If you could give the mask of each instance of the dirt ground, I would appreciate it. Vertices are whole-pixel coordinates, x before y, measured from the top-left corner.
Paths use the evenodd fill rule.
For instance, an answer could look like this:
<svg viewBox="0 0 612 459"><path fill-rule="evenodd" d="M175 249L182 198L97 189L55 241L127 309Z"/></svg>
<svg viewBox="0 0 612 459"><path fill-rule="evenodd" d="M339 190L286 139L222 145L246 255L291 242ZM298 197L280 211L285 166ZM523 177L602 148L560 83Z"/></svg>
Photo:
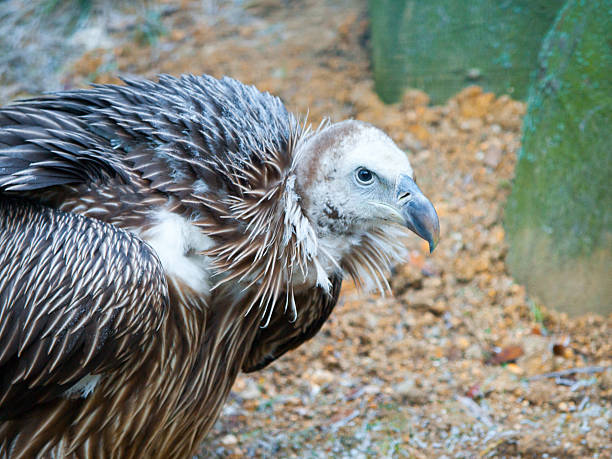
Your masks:
<svg viewBox="0 0 612 459"><path fill-rule="evenodd" d="M159 73L208 73L216 76L229 75L280 96L292 111L305 114L316 124L326 116L336 121L350 117L368 121L384 129L409 155L421 187L436 206L441 220L441 242L431 257L425 245L414 236L407 241L411 257L391 275L392 295L365 294L346 284L334 314L316 338L260 372L239 377L222 416L201 451L201 457L612 457L612 318L589 314L571 318L552 310L531 297L509 276L504 260L507 251L502 223L504 205L511 186L525 105L507 97L484 93L477 87L469 87L442 106L429 106L427 94L409 90L400 104L385 107L373 93L368 58L368 33L365 1L263 0L240 2L188 1L150 4L150 10L125 6L95 15L77 34L88 46L67 45L54 81L60 87L84 86L90 82L116 82L116 74L154 76ZM5 99L32 92L25 79L6 84Z"/></svg>

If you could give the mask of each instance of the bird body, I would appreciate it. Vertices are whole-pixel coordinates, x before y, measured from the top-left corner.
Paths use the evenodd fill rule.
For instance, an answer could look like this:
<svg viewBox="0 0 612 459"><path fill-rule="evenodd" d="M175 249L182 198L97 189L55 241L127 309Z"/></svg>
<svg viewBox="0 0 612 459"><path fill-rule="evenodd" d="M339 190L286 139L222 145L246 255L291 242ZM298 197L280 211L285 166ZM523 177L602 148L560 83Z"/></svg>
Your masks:
<svg viewBox="0 0 612 459"><path fill-rule="evenodd" d="M408 158L381 132L368 124L351 121L310 130L286 110L280 100L229 78L161 76L159 82L128 80L125 86L104 85L19 102L0 111L0 457L189 457L212 426L239 371L256 371L315 335L334 309L344 275L385 287L384 271L401 258L400 222L435 245L438 229L436 212L415 184Z"/></svg>

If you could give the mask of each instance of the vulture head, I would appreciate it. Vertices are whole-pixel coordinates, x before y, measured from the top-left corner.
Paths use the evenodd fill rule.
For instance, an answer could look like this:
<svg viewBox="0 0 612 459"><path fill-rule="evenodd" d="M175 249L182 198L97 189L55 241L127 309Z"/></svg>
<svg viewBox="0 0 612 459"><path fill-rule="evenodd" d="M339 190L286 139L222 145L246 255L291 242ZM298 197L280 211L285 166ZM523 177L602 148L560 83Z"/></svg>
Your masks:
<svg viewBox="0 0 612 459"><path fill-rule="evenodd" d="M439 238L439 223L437 214L432 204L415 183L413 170L407 157L384 132L369 124L359 121L350 120L334 124L309 137L297 151L296 184L297 192L300 197L302 210L315 229L319 243L336 261L345 260L374 234L384 238L383 233L392 231L391 225L402 225L428 242L430 251L434 250ZM389 251L388 246L369 249L373 256ZM368 256L367 250L354 265L363 265ZM388 265L381 260L373 260L371 264L378 268L381 264ZM387 253L378 258L393 258L393 254Z"/></svg>

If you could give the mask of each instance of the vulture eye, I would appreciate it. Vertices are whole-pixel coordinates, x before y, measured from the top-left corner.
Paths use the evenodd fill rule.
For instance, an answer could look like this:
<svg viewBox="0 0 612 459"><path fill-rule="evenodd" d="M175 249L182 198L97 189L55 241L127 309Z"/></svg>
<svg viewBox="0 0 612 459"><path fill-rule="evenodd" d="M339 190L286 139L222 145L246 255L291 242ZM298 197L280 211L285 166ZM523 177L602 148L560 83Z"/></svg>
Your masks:
<svg viewBox="0 0 612 459"><path fill-rule="evenodd" d="M373 173L369 170L365 168L359 168L356 172L356 176L359 183L364 184L370 184L374 181L374 177Z"/></svg>

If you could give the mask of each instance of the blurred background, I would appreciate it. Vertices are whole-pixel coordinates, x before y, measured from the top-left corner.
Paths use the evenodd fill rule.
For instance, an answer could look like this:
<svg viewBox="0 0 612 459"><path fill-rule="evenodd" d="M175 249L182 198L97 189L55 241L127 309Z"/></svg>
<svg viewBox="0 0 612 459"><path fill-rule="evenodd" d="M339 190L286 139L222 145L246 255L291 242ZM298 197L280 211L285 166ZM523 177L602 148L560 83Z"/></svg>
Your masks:
<svg viewBox="0 0 612 459"><path fill-rule="evenodd" d="M324 117L361 119L381 127L408 153L422 188L439 210L442 240L432 257L416 237L409 240L410 259L392 273L392 295L370 295L347 285L333 316L316 338L259 373L239 377L221 418L201 451L201 457L611 457L612 405L612 0L512 0L463 2L458 0L216 0L150 1L106 0L0 0L0 104L39 93L103 83L120 83L119 75L153 78L159 73L228 75L280 96L289 108L317 123Z"/></svg>

